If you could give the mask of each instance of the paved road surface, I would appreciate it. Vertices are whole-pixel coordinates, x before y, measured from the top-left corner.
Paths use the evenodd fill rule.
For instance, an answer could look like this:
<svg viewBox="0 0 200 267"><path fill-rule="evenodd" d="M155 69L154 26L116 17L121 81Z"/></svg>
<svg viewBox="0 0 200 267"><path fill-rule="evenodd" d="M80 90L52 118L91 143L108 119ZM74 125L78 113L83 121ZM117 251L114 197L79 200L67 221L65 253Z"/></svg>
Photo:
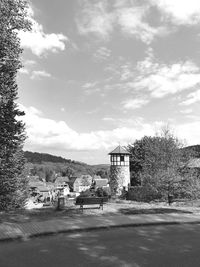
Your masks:
<svg viewBox="0 0 200 267"><path fill-rule="evenodd" d="M42 237L24 241L13 241L0 243L0 266L3 267L63 267L70 266L68 267L84 266L88 267L93 266L116 266L132 267L145 266L160 267L164 266L183 267L193 267L200 266L200 225L175 225L173 226L154 226L122 228L118 228L110 230L101 230L97 231L68 234L60 234L56 236Z"/></svg>

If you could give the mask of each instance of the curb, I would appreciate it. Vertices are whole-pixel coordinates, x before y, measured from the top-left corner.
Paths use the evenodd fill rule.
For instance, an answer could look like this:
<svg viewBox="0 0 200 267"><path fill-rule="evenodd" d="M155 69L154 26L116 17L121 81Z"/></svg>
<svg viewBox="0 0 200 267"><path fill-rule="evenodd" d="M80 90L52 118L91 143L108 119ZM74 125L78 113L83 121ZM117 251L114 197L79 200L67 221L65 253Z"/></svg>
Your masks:
<svg viewBox="0 0 200 267"><path fill-rule="evenodd" d="M117 224L109 225L105 225L93 227L88 227L72 229L63 229L55 231L38 232L36 233L18 235L11 237L0 238L0 242L5 242L17 240L24 241L28 240L35 237L50 236L51 236L63 233L72 233L85 232L99 230L111 229L120 228L136 227L149 226L153 226L172 225L187 225L200 224L200 221L165 221L161 222L155 222L137 223L133 223L121 224L115 225Z"/></svg>

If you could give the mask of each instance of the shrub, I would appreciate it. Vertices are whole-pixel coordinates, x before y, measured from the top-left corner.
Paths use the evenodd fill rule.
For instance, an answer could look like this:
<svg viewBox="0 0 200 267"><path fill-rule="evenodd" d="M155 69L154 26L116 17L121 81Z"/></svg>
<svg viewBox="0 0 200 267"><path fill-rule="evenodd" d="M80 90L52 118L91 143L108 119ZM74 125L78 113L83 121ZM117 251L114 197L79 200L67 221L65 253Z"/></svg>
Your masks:
<svg viewBox="0 0 200 267"><path fill-rule="evenodd" d="M152 185L148 184L147 184L143 186L139 186L131 187L130 188L127 195L127 199L129 200L133 200L143 202L149 202L153 200L158 199L161 197L158 192Z"/></svg>
<svg viewBox="0 0 200 267"><path fill-rule="evenodd" d="M124 189L123 189L121 194L119 198L125 200L128 198L128 191L127 191Z"/></svg>
<svg viewBox="0 0 200 267"><path fill-rule="evenodd" d="M87 190L80 192L79 198L80 197L89 197L93 196L93 193L89 190L91 189L87 189Z"/></svg>
<svg viewBox="0 0 200 267"><path fill-rule="evenodd" d="M95 193L97 197L109 197L110 194L109 189L108 187L108 189L106 188L99 187L99 189L98 187Z"/></svg>

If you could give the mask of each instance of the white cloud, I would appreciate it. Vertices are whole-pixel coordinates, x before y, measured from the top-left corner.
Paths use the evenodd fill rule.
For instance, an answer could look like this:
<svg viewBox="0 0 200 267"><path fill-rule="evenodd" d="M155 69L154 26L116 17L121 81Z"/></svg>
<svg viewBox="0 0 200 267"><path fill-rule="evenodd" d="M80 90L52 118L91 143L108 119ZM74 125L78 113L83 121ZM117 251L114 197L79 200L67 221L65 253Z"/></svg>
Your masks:
<svg viewBox="0 0 200 267"><path fill-rule="evenodd" d="M89 89L94 87L97 83L98 82L89 82L85 83L82 87L85 89Z"/></svg>
<svg viewBox="0 0 200 267"><path fill-rule="evenodd" d="M126 81L133 77L133 69L131 64L129 63L126 64L121 66L121 75L120 80L122 81Z"/></svg>
<svg viewBox="0 0 200 267"><path fill-rule="evenodd" d="M24 63L25 65L32 66L36 64L37 64L37 62L33 60L26 60Z"/></svg>
<svg viewBox="0 0 200 267"><path fill-rule="evenodd" d="M132 7L120 9L118 11L118 22L121 27L122 32L123 32L129 35L133 35L137 38L142 40L143 42L148 44L152 42L152 41L156 35L162 35L166 33L166 29L164 27L160 27L154 28L156 27L151 27L146 21L145 23L145 18L150 7L146 6L142 6L144 7Z"/></svg>
<svg viewBox="0 0 200 267"><path fill-rule="evenodd" d="M81 34L85 35L89 33L93 33L102 38L107 39L109 36L110 32L112 32L113 28L113 15L106 10L107 8L105 1L90 4L88 1L84 1L83 4L81 14L78 14L77 18L76 20L78 29L80 33Z"/></svg>
<svg viewBox="0 0 200 267"><path fill-rule="evenodd" d="M189 114L193 112L193 109L188 108L190 109L186 109L179 111L184 114Z"/></svg>
<svg viewBox="0 0 200 267"><path fill-rule="evenodd" d="M181 105L187 105L185 106L193 104L200 101L200 90L198 90L189 94L188 95L186 100L181 103Z"/></svg>
<svg viewBox="0 0 200 267"><path fill-rule="evenodd" d="M109 48L104 47L100 47L99 50L98 48L94 55L94 58L101 61L107 60L110 56L111 54L111 50L107 49Z"/></svg>
<svg viewBox="0 0 200 267"><path fill-rule="evenodd" d="M99 93L101 91L100 88L96 87L98 88L94 87L99 83L97 82L89 82L85 83L82 87L84 90L84 94L88 96L93 94L95 93Z"/></svg>
<svg viewBox="0 0 200 267"><path fill-rule="evenodd" d="M111 130L103 131L94 131L87 133L79 133L68 126L66 122L62 121L57 121L44 117L40 111L33 107L27 108L21 106L22 111L24 109L26 114L24 118L26 125L27 134L28 138L26 142L26 149L34 149L35 151L44 149L56 149L62 151L66 150L69 151L89 151L101 149L109 149L114 146L120 141L124 144L130 142L134 141L135 138L139 138L146 134L152 134L153 132L151 125L143 123L142 125L139 121L137 125L136 123L133 128L122 127Z"/></svg>
<svg viewBox="0 0 200 267"><path fill-rule="evenodd" d="M141 98L136 98L134 99L127 99L127 100L123 102L123 108L132 110L140 108L145 105L149 102L149 100Z"/></svg>
<svg viewBox="0 0 200 267"><path fill-rule="evenodd" d="M104 121L113 122L114 122L117 120L111 117L105 117L101 119Z"/></svg>
<svg viewBox="0 0 200 267"><path fill-rule="evenodd" d="M200 1L198 0L151 0L151 2L155 5L164 13L165 17L166 17L171 20L176 24L190 24L190 25L199 23L200 21Z"/></svg>
<svg viewBox="0 0 200 267"><path fill-rule="evenodd" d="M92 33L105 40L109 39L114 30L118 28L120 31L129 36L133 36L145 43L149 44L157 36L162 35L167 33L166 27L154 27L150 26L146 19L148 15L150 5L144 4L140 6L132 1L128 1L120 2L120 5L113 3L110 1L95 1L91 2L87 1L84 1L82 6L81 11L78 15L76 20L79 33L83 35L87 35Z"/></svg>
<svg viewBox="0 0 200 267"><path fill-rule="evenodd" d="M200 83L200 69L194 62L190 61L181 61L169 64L163 63L156 60L153 55L151 51L149 51L149 54L144 60L137 62L136 66L134 62L127 62L123 64L122 62L110 66L105 70L110 72L111 74L113 84L106 84L103 88L106 90L119 90L125 94L129 93L129 98L124 104L126 108L137 105L136 100L132 101L135 97L139 98L138 103L142 105L145 104L153 98L162 98L169 95L177 94L181 95L182 92L188 90L193 90L199 87ZM145 100L140 96L145 95ZM120 80L120 82L116 83L116 80ZM131 93L134 95L130 95Z"/></svg>
<svg viewBox="0 0 200 267"><path fill-rule="evenodd" d="M152 97L159 98L163 97L167 95L172 94L193 88L199 84L200 84L200 77L199 68L191 61L181 62L169 65L156 62L153 62L152 58L148 58L142 61L137 64L137 69L140 75L134 80L133 86L139 90L148 90L151 94Z"/></svg>
<svg viewBox="0 0 200 267"><path fill-rule="evenodd" d="M19 73L24 74L28 74L29 73L28 69L27 69L23 67L24 68L19 69Z"/></svg>
<svg viewBox="0 0 200 267"><path fill-rule="evenodd" d="M40 70L36 71L33 71L31 77L29 78L34 79L47 78L51 77L51 74L47 72L44 70Z"/></svg>
<svg viewBox="0 0 200 267"><path fill-rule="evenodd" d="M193 145L200 144L200 138L199 134L200 130L200 120L198 119L197 121L197 119L191 122L182 124L177 126L176 128L177 136L183 140L186 140L186 143L189 145Z"/></svg>
<svg viewBox="0 0 200 267"><path fill-rule="evenodd" d="M21 40L21 47L31 49L32 53L38 56L40 56L47 53L48 52L52 52L54 53L59 51L63 51L65 48L66 42L68 42L68 38L64 35L61 33L45 33L42 25L37 22L34 18L34 13L32 8L30 7L28 12L29 18L32 23L32 31L30 32L19 31L19 36Z"/></svg>
<svg viewBox="0 0 200 267"><path fill-rule="evenodd" d="M162 126L161 122L145 123L144 120L134 120L133 124L127 124L130 126L122 126L111 130L93 131L86 133L79 133L68 126L66 122L62 121L56 121L43 116L42 112L33 107L26 108L22 106L19 107L26 112L25 119L28 139L26 140L25 149L37 151L55 150L61 153L68 151L95 151L106 150L108 151L120 142L125 145L143 137L145 135L154 135L156 127ZM188 144L196 144L200 143L200 138L199 134L200 128L200 121L198 120L192 122L179 125L176 126L175 129L177 136L182 139L186 139Z"/></svg>

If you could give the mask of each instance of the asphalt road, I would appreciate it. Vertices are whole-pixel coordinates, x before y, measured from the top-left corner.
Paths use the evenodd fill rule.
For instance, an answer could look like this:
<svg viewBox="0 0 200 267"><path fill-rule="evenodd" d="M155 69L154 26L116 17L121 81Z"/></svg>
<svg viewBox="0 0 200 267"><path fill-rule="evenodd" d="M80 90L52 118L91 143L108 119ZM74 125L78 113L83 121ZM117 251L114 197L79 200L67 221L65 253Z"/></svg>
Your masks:
<svg viewBox="0 0 200 267"><path fill-rule="evenodd" d="M56 236L52 236L36 238L24 241L13 241L0 243L0 267L64 267L68 266L73 267L80 266L84 266L88 267L93 266L122 266L126 267L135 266L148 266L157 267L168 266L179 267L189 266L193 267L200 266L200 225L176 225L172 226L155 226L120 228L70 234L60 234Z"/></svg>

